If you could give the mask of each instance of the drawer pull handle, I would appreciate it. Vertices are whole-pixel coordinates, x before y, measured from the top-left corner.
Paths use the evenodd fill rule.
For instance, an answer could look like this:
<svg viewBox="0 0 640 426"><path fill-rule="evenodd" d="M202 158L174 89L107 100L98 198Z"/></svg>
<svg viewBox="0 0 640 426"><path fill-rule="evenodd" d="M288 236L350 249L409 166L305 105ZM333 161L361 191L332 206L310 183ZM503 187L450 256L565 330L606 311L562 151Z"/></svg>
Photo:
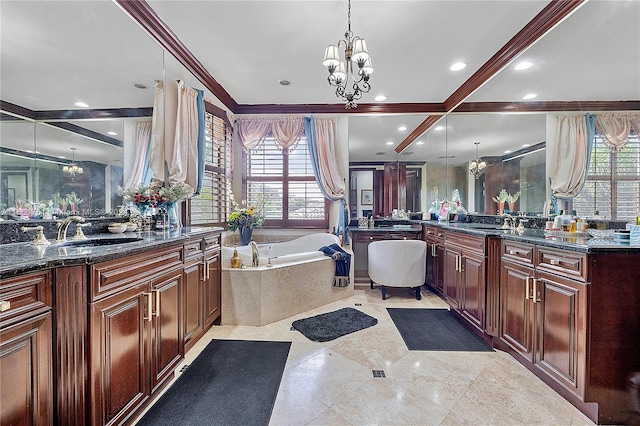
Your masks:
<svg viewBox="0 0 640 426"><path fill-rule="evenodd" d="M11 304L10 301L6 300L2 300L1 302L0 300L0 312L4 312L10 309L11 308Z"/></svg>
<svg viewBox="0 0 640 426"><path fill-rule="evenodd" d="M550 262L551 265L560 265L560 260L556 259L551 259Z"/></svg>
<svg viewBox="0 0 640 426"><path fill-rule="evenodd" d="M509 250L509 254L512 255L516 255L519 253L515 250Z"/></svg>

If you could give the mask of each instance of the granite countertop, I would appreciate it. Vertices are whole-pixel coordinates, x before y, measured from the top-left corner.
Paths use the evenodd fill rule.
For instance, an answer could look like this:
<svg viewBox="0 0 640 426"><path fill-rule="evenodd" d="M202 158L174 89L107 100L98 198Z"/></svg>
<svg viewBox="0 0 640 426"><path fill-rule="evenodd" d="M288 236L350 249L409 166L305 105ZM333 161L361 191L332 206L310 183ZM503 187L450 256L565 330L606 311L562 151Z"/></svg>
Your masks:
<svg viewBox="0 0 640 426"><path fill-rule="evenodd" d="M391 232L389 231L396 232L422 232L421 226L415 227L411 225L396 225L394 226L377 226L373 228L366 228L352 227L353 226L348 227L348 232Z"/></svg>
<svg viewBox="0 0 640 426"><path fill-rule="evenodd" d="M182 227L179 232L135 232L119 234L102 234L92 235L86 240L75 241L69 239L66 246L64 243L55 243L45 246L36 246L29 243L13 243L0 245L0 278L6 278L26 272L55 267L91 264L140 253L153 249L176 245L197 237L204 232L221 231L223 228L211 227ZM113 244L97 245L81 245L96 240L118 242Z"/></svg>
<svg viewBox="0 0 640 426"><path fill-rule="evenodd" d="M611 239L588 237L578 233L574 236L568 233L547 232L542 229L525 228L523 232L511 230L503 230L499 224L466 223L458 222L415 221L422 224L430 225L473 235L486 236L496 236L502 239L512 240L527 243L552 247L586 253L635 253L640 254L640 239L636 239L629 243L623 243L615 242Z"/></svg>

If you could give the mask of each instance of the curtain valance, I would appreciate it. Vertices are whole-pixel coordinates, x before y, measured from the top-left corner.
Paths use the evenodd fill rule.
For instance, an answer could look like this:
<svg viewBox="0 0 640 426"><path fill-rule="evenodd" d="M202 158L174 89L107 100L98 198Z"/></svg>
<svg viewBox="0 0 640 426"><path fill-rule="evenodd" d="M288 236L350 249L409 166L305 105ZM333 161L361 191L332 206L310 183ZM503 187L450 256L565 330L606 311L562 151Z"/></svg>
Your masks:
<svg viewBox="0 0 640 426"><path fill-rule="evenodd" d="M629 136L631 129L635 130L637 134L640 134L640 114L611 113L613 114L598 114L596 124L605 139L605 143L611 152L617 152L621 150L627 145Z"/></svg>
<svg viewBox="0 0 640 426"><path fill-rule="evenodd" d="M304 127L302 117L279 117L277 118L240 118L236 120L236 134L239 137L244 150L248 151L255 148L263 142L267 136L271 134L274 138L278 147L292 151L304 134Z"/></svg>

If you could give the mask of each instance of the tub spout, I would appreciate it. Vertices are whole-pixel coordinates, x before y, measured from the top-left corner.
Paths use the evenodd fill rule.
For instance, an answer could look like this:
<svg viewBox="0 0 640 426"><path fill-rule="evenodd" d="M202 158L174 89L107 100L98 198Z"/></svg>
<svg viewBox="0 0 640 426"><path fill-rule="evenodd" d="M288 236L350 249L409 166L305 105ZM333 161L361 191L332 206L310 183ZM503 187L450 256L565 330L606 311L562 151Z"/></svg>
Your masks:
<svg viewBox="0 0 640 426"><path fill-rule="evenodd" d="M259 266L259 254L258 250L257 245L254 241L250 241L249 245L251 246L252 256L252 267L255 267Z"/></svg>

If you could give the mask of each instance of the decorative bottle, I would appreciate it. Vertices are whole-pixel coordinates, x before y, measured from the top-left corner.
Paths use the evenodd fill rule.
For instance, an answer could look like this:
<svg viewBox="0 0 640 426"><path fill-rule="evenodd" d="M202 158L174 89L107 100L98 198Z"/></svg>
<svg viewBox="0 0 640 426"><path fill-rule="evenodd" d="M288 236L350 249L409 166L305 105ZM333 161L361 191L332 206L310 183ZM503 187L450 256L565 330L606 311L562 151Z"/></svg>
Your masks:
<svg viewBox="0 0 640 426"><path fill-rule="evenodd" d="M242 265L241 259L238 254L237 249L234 249L233 255L231 259L231 267L235 269L241 268L241 263Z"/></svg>

